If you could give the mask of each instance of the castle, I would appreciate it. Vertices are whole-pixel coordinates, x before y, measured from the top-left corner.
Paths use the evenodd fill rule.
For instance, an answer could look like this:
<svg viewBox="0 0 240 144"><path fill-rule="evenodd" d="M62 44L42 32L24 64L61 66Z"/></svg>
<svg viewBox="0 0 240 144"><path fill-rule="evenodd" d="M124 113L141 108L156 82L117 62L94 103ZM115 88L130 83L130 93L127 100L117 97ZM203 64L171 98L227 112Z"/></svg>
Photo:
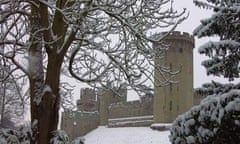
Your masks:
<svg viewBox="0 0 240 144"><path fill-rule="evenodd" d="M123 86L115 90L120 94L118 95L107 89L97 90L91 89L89 88L81 89L80 98L77 102L77 110L73 112L62 112L62 129L68 133L71 139L84 135L100 125L106 125L110 127L139 126L149 126L154 123L171 123L178 115L187 111L193 106L193 103L198 103L199 98L194 99L193 78L193 58L194 38L187 33L183 33L176 31L174 31L164 38L164 42L168 45L168 49L165 53L163 59L155 55L155 66L160 64L171 69L172 71L176 71L180 69L180 71L173 80L178 83L169 85L162 87L158 87L157 81L155 80L154 94L149 94L137 101L127 101L127 88ZM162 74L155 70L154 73L155 78L159 78L161 81ZM160 44L156 43L152 45L157 48Z"/></svg>

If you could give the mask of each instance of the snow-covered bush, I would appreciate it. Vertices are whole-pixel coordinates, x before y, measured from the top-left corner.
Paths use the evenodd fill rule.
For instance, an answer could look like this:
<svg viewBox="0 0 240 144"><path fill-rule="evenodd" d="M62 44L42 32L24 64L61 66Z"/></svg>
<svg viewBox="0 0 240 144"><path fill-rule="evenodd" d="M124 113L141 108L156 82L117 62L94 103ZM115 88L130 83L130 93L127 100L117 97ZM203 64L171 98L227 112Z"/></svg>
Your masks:
<svg viewBox="0 0 240 144"><path fill-rule="evenodd" d="M193 107L191 110L184 114L179 116L174 122L171 129L170 140L173 144L227 144L225 143L232 144L238 144L240 140L240 89L232 89L227 92L209 96L202 101L200 105Z"/></svg>
<svg viewBox="0 0 240 144"><path fill-rule="evenodd" d="M70 144L70 141L68 136L65 132L61 130L57 130L57 131L52 132L53 136L51 140L50 139L50 144Z"/></svg>
<svg viewBox="0 0 240 144"><path fill-rule="evenodd" d="M71 143L68 136L65 131L61 130L59 130L52 132L53 136L54 137L50 140L50 144L84 144L84 139L81 137L79 137L75 138Z"/></svg>
<svg viewBox="0 0 240 144"><path fill-rule="evenodd" d="M61 130L59 130L52 132L53 136L54 137L50 140L50 144L84 144L84 139L80 137L78 137L71 142L70 141L68 136L65 131Z"/></svg>
<svg viewBox="0 0 240 144"><path fill-rule="evenodd" d="M30 128L26 127L22 127L18 130L8 129L0 129L0 144L30 144L31 135L31 131ZM61 130L57 130L52 133L54 137L50 140L50 144L84 144L84 140L82 137L78 137L71 142L69 139L68 135L63 131Z"/></svg>
<svg viewBox="0 0 240 144"><path fill-rule="evenodd" d="M18 130L6 129L1 129L0 132L0 144L30 144L30 134L31 134L28 128L21 128L21 129L17 131Z"/></svg>

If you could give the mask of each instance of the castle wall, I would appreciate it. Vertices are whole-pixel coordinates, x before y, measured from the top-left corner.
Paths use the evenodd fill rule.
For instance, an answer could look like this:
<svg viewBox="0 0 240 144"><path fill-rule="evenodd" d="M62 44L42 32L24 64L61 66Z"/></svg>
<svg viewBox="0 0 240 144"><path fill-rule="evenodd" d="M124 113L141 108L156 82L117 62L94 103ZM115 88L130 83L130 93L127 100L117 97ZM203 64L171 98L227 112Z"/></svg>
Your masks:
<svg viewBox="0 0 240 144"><path fill-rule="evenodd" d="M100 121L100 125L107 125L108 117L108 108L110 101L110 97L109 99L110 95L110 91L105 90L100 93L102 94L99 94L99 101L100 99L99 105Z"/></svg>
<svg viewBox="0 0 240 144"><path fill-rule="evenodd" d="M112 103L126 102L127 98L127 89L123 87L124 88L118 89L115 90L120 94L120 96L116 94L112 91L107 89L103 89L98 93L99 103L100 122L100 125L107 125L108 123L109 114L109 110L108 109L109 105L114 104Z"/></svg>
<svg viewBox="0 0 240 144"><path fill-rule="evenodd" d="M93 112L94 111L98 111L98 106L99 106L95 90L90 88L83 88L82 90L81 88L80 94L80 98L81 99L77 100L77 107L78 111L86 111L90 112L89 111Z"/></svg>
<svg viewBox="0 0 240 144"><path fill-rule="evenodd" d="M152 99L148 99L144 101L139 101L123 102L111 104L108 108L108 118L112 119L116 118L131 117L144 116L149 115L153 115L153 103Z"/></svg>
<svg viewBox="0 0 240 144"><path fill-rule="evenodd" d="M75 111L73 112L63 112L62 115L62 122L61 126L63 130L67 133L70 139L71 140L72 140L77 137L82 136L86 134L92 130L98 127L100 122L99 113L97 112L83 112Z"/></svg>

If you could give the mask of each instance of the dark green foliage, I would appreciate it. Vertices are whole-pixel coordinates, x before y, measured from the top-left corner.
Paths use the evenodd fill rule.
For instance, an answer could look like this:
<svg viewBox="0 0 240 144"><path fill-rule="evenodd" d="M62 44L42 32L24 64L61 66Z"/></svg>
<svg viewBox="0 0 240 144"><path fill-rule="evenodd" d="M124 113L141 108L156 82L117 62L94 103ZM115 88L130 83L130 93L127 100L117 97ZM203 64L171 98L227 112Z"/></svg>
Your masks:
<svg viewBox="0 0 240 144"><path fill-rule="evenodd" d="M219 39L219 41L213 42L209 42L203 45L199 48L199 52L209 57L209 59L205 60L202 64L207 70L207 74L210 75L210 74L218 76L223 76L232 80L239 77L240 69L240 63L239 65L240 59L240 11L239 9L240 5L240 1L213 0L208 0L208 3L206 3L195 1L195 3L200 7L206 7L210 8L214 11L213 15L209 18L202 20L200 25L195 29L194 34L200 38L210 36L217 36Z"/></svg>
<svg viewBox="0 0 240 144"><path fill-rule="evenodd" d="M205 144L238 144L240 140L240 90L233 89L225 93L210 96L206 98L202 101L200 105L194 107L186 113L178 117L174 122L172 126L171 131L170 139L173 144Z"/></svg>

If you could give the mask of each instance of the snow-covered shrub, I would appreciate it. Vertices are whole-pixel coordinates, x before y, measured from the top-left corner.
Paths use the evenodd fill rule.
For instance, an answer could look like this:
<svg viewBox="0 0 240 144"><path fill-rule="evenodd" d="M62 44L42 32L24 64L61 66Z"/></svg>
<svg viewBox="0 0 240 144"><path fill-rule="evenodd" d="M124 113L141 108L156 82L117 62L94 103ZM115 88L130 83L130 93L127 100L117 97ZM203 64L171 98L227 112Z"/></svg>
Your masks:
<svg viewBox="0 0 240 144"><path fill-rule="evenodd" d="M17 131L9 129L1 129L0 132L0 143L3 144L9 144L7 143L12 144L18 144L20 143L17 137L18 133Z"/></svg>
<svg viewBox="0 0 240 144"><path fill-rule="evenodd" d="M202 101L200 105L193 107L191 110L184 114L179 116L174 122L171 129L170 140L173 144L224 144L228 143L229 144L238 144L240 140L240 89L232 89L225 93L221 93L209 96Z"/></svg>
<svg viewBox="0 0 240 144"><path fill-rule="evenodd" d="M30 144L31 135L31 129L28 127L22 127L18 130L8 129L0 129L0 144ZM68 136L65 132L61 130L59 130L52 132L52 133L54 137L50 140L50 144L84 144L84 139L81 137L79 137L75 138L71 143Z"/></svg>
<svg viewBox="0 0 240 144"><path fill-rule="evenodd" d="M65 131L61 130L57 130L53 132L52 131L53 137L50 141L50 144L84 144L84 139L81 137L79 137L75 138L71 143L68 136Z"/></svg>
<svg viewBox="0 0 240 144"><path fill-rule="evenodd" d="M18 130L6 129L1 129L0 132L0 143L3 144L30 144L30 133L29 129L25 128L21 128L21 129L17 131Z"/></svg>
<svg viewBox="0 0 240 144"><path fill-rule="evenodd" d="M50 141L50 144L70 144L70 141L68 136L64 131L60 130L57 130L53 132L52 131L53 137Z"/></svg>

